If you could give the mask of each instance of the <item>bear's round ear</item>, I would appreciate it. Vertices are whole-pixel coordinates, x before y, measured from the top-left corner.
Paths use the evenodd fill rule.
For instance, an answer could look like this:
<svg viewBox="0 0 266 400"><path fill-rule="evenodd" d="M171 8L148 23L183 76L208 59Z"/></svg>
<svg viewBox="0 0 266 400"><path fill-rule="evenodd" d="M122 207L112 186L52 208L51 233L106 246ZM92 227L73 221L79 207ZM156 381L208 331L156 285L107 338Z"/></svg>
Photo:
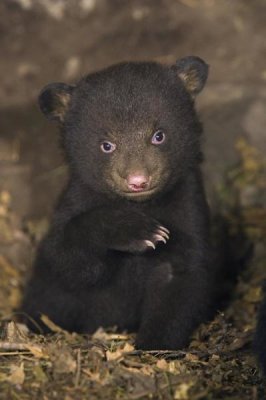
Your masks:
<svg viewBox="0 0 266 400"><path fill-rule="evenodd" d="M176 65L174 67L175 71L176 70L179 77L182 81L185 87L190 94L194 97L202 90L207 80L209 67L201 58L194 56L188 56L176 61Z"/></svg>
<svg viewBox="0 0 266 400"><path fill-rule="evenodd" d="M51 83L44 87L39 96L39 105L41 110L49 120L53 120L61 123L64 121L65 115L69 107L70 102L73 90L76 87L62 83Z"/></svg>

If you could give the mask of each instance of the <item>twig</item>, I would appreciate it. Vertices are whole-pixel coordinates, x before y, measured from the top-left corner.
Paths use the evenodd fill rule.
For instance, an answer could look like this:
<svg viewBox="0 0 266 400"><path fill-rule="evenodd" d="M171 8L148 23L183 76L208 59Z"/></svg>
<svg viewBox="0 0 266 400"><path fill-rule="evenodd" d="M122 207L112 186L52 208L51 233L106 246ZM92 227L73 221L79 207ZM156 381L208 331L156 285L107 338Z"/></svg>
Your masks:
<svg viewBox="0 0 266 400"><path fill-rule="evenodd" d="M74 385L76 389L79 385L81 369L81 353L80 349L78 349L77 354L77 370L75 378L75 382Z"/></svg>
<svg viewBox="0 0 266 400"><path fill-rule="evenodd" d="M11 355L10 351L16 352L15 354L22 354L21 351L27 352L25 353L27 354L34 354L32 355L38 358L41 357L46 357L46 356L43 351L43 348L39 345L27 343L2 341L0 344L0 356L7 355ZM5 352L6 353L1 352L1 350L9 351L7 352L9 353Z"/></svg>
<svg viewBox="0 0 266 400"><path fill-rule="evenodd" d="M2 356L6 356L21 355L27 355L32 353L29 351L10 351L8 352L0 352L0 357Z"/></svg>
<svg viewBox="0 0 266 400"><path fill-rule="evenodd" d="M146 351L140 350L132 350L134 351L124 353L125 356L138 356L148 354L156 356L160 356L177 357L185 356L188 353L184 351L160 350L150 350Z"/></svg>
<svg viewBox="0 0 266 400"><path fill-rule="evenodd" d="M28 350L28 348L26 344L25 343L7 342L0 342L0 350L19 350L17 351L24 350ZM1 353L0 353L1 355L3 354Z"/></svg>

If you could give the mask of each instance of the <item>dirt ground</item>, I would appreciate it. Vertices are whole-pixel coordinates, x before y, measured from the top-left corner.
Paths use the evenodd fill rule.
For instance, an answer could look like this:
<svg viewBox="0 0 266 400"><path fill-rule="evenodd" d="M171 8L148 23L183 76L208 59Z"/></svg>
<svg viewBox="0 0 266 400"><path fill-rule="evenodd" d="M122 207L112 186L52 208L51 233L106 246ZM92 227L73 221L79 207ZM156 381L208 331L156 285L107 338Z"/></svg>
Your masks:
<svg viewBox="0 0 266 400"><path fill-rule="evenodd" d="M141 399L224 399L237 400L264 399L263 385L251 347L257 309L261 298L261 283L266 277L266 253L265 248L266 218L265 160L266 90L266 4L264 0L147 0L141 1L103 0L1 0L0 5L0 309L2 324L0 335L0 399ZM232 301L227 309L217 314L215 320L201 327L195 334L190 347L179 352L136 352L133 346L133 337L110 332L99 331L92 337L70 335L56 327L53 337L32 336L21 327L7 322L19 303L24 282L28 275L37 244L47 227L53 205L68 176L59 144L57 128L46 121L39 111L36 100L39 92L44 85L53 81L73 82L84 74L122 60L155 60L173 64L178 57L195 54L202 57L210 66L210 77L206 89L199 97L197 105L205 128L204 149L205 154L204 173L211 208L224 214L234 230L240 223L247 237L254 243L254 255L247 268L240 274Z"/></svg>

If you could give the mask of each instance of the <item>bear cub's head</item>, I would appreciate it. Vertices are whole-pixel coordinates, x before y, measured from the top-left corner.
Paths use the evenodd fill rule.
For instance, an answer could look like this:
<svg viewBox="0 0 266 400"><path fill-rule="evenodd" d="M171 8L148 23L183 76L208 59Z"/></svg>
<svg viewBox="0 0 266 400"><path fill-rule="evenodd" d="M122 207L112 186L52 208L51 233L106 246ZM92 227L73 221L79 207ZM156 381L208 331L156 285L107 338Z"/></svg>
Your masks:
<svg viewBox="0 0 266 400"><path fill-rule="evenodd" d="M120 196L133 200L147 200L169 189L201 160L199 137L202 130L194 108L194 98L204 87L208 74L208 65L198 57L189 56L179 60L172 66L166 66L153 62L131 62L118 64L96 73L90 74L74 86L61 83L52 83L43 89L39 98L40 108L48 118L59 122L62 127L64 145L71 169L83 182L99 192Z"/></svg>

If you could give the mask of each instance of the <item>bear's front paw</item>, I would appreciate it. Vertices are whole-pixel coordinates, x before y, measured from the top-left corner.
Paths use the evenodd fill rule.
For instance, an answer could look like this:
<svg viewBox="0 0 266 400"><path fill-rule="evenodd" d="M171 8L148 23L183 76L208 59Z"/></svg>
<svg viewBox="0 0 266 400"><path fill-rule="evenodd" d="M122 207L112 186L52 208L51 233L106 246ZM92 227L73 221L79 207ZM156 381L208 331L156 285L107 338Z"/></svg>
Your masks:
<svg viewBox="0 0 266 400"><path fill-rule="evenodd" d="M157 221L149 219L148 217L136 215L132 215L131 219L124 222L123 226L121 226L117 233L111 238L111 248L121 251L125 251L135 253L140 253L144 252L149 249L156 249L156 246L160 243L166 243L169 239L170 233L168 229L157 222Z"/></svg>
<svg viewBox="0 0 266 400"><path fill-rule="evenodd" d="M159 225L154 232L151 237L150 240L146 240L144 241L146 245L146 246L151 247L155 250L156 246L159 242L163 242L165 245L168 239L169 240L170 231L168 229L161 225Z"/></svg>
<svg viewBox="0 0 266 400"><path fill-rule="evenodd" d="M132 241L130 246L137 252L143 252L151 248L155 250L157 245L161 242L165 244L166 244L170 234L169 230L161 225L157 225L153 231L149 232L143 232L143 239L139 239L135 240Z"/></svg>

